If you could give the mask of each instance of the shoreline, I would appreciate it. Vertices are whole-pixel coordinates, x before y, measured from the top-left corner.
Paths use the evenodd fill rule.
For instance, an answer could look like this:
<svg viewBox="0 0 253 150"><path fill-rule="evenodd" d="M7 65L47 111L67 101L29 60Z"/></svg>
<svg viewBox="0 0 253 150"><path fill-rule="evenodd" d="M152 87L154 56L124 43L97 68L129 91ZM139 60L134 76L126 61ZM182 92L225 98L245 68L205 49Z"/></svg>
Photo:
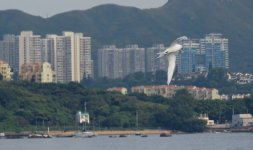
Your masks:
<svg viewBox="0 0 253 150"><path fill-rule="evenodd" d="M184 133L184 132L168 130L154 129L144 129L140 130L89 130L95 133L95 135L102 136L121 135L134 135L139 134L137 135L158 134L163 134L161 133L170 134L177 134ZM46 131L37 131L39 132L28 131L16 133L17 132L3 132L2 135L4 135L7 137L13 138L17 137L25 137L30 135L31 134L37 134L48 135L54 137L72 137L76 135L76 134L81 131L73 130L69 131L65 131L59 130L61 131L53 130L48 132ZM208 128L210 129L205 132L210 133L222 133L220 132L228 133L233 132L231 133L246 132L253 133L253 130L251 129L212 129ZM0 138L2 137L4 136L0 136Z"/></svg>
<svg viewBox="0 0 253 150"><path fill-rule="evenodd" d="M170 130L156 130L146 129L144 130L98 130L92 131L97 135L135 135L136 133L141 134L159 134L163 133L172 134L172 131ZM74 135L79 131L65 131L67 132L61 131L50 131L49 133L45 132L47 133L44 132L44 134L47 134L51 136L69 136Z"/></svg>
<svg viewBox="0 0 253 150"><path fill-rule="evenodd" d="M133 135L137 133L140 134L158 134L165 133L172 134L172 131L168 130L151 130L145 129L147 130L114 130L108 131L110 130L100 131L96 131L94 132L98 135Z"/></svg>

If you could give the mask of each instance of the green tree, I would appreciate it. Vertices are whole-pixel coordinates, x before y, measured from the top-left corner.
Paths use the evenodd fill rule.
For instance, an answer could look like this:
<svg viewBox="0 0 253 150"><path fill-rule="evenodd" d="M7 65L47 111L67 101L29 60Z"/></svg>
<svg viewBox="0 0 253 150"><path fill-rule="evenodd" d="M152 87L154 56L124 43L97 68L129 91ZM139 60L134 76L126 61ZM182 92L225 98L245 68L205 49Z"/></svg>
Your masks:
<svg viewBox="0 0 253 150"><path fill-rule="evenodd" d="M196 115L194 111L195 105L196 104L191 94L190 95L186 89L182 89L177 91L167 111L159 112L156 116L158 120L157 120L161 125L162 126L171 129L179 130L189 132L199 132L204 131L205 127L204 123L196 119ZM160 119L163 118L162 120Z"/></svg>

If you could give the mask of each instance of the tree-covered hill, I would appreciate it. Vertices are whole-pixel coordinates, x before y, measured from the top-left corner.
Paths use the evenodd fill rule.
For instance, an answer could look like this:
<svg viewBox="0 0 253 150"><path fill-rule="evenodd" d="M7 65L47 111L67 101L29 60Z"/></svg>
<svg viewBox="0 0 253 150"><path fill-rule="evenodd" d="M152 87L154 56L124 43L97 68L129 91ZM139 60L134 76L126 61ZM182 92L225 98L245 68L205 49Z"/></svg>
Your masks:
<svg viewBox="0 0 253 150"><path fill-rule="evenodd" d="M253 14L253 0L169 0L163 7L152 9L147 9L143 10L131 7L126 7L115 5L103 5L84 11L72 11L56 15L49 18L43 18L30 15L20 11L14 10L0 11L0 36L7 33L19 34L21 30L32 30L37 34L55 33L60 34L65 30L69 30L77 32L83 32L84 34L93 38L93 48L97 48L103 44L116 44L121 46L127 44L137 43L143 46L149 46L154 43L162 43L167 44L177 37L183 35L193 38L198 38L202 37L206 34L216 32L222 33L229 40L231 67L232 71L242 71L253 72L253 67L251 62L253 55L253 42L251 42L253 35Z"/></svg>
<svg viewBox="0 0 253 150"><path fill-rule="evenodd" d="M221 122L231 121L232 106L234 106L236 113L245 113L247 110L253 114L253 99L250 98L246 100L225 102L226 101L195 101L192 97L186 90L179 91L172 99L168 99L158 96L149 97L145 95L135 93L125 96L115 92L108 92L96 89L87 89L76 83L62 84L40 84L21 82L16 83L0 81L0 132L6 131L37 130L46 129L47 125L56 129L77 129L75 122L75 113L79 110L84 111L84 104L87 103L87 109L90 114L91 120L90 128L96 129L100 128L102 129L123 128L132 129L136 127L136 113L138 110L139 124L139 128L158 128L173 129L191 132L199 132L204 130L204 122L196 119L199 114L204 113L208 113L211 119Z"/></svg>
<svg viewBox="0 0 253 150"><path fill-rule="evenodd" d="M162 110L166 110L169 106L154 102L141 100L133 96L124 96L118 93L107 92L94 89L84 89L81 85L76 83L64 84L34 84L22 82L23 83L18 83L0 82L0 130L16 130L31 129L31 127L37 125L42 126L43 123L46 126L56 126L60 127L67 126L75 127L75 113L79 110L84 111L84 103L87 102L87 109L91 117L91 126L95 127L110 128L135 128L135 114L137 110L141 118L140 123L143 127L155 127L157 124L153 117L157 113Z"/></svg>

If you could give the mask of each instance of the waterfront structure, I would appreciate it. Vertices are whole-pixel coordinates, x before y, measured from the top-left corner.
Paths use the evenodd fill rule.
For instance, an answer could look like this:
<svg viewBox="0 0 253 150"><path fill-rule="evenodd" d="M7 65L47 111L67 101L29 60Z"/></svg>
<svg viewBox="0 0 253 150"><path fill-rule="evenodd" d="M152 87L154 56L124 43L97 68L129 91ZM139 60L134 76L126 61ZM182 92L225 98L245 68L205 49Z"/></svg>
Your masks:
<svg viewBox="0 0 253 150"><path fill-rule="evenodd" d="M205 38L201 39L200 40L200 48L203 53L205 53L205 66L210 69L211 68L215 68L219 67L220 68L224 68L228 69L229 67L229 52L228 43L228 39L224 38L223 39L223 35L218 33L210 33L205 36Z"/></svg>
<svg viewBox="0 0 253 150"><path fill-rule="evenodd" d="M108 88L107 91L115 91L120 93L124 95L128 94L128 92L127 88L123 87L115 87L111 88Z"/></svg>
<svg viewBox="0 0 253 150"><path fill-rule="evenodd" d="M98 76L101 77L106 77L114 79L119 78L123 78L123 50L119 48L118 48L114 45L106 45L108 46L103 46L103 48L99 49L98 52Z"/></svg>
<svg viewBox="0 0 253 150"><path fill-rule="evenodd" d="M1 74L4 81L8 81L12 80L13 72L12 72L10 67L9 64L3 61L0 61L0 74Z"/></svg>
<svg viewBox="0 0 253 150"><path fill-rule="evenodd" d="M53 70L52 72L51 66L48 62L44 62L42 65L38 63L23 64L21 67L21 71L19 75L19 79L31 82L44 83L49 83L56 82L55 74Z"/></svg>
<svg viewBox="0 0 253 150"><path fill-rule="evenodd" d="M147 96L158 95L168 98L172 98L175 94L177 90L183 89L187 89L190 94L192 94L193 97L198 100L219 100L220 98L219 91L216 89L205 88L201 88L194 86L185 86L167 85L162 85L158 86L136 86L131 88L131 91L134 93L143 93L147 95Z"/></svg>
<svg viewBox="0 0 253 150"><path fill-rule="evenodd" d="M232 127L236 127L234 128L238 127L238 128L242 127L246 127L253 126L253 118L251 114L234 114L232 117Z"/></svg>
<svg viewBox="0 0 253 150"><path fill-rule="evenodd" d="M151 45L153 46L146 49L145 64L145 71L148 72L155 72L159 70L167 71L167 61L165 57L161 58L157 58L157 53L159 53L165 50L167 48L162 44L153 44L155 45Z"/></svg>
<svg viewBox="0 0 253 150"><path fill-rule="evenodd" d="M80 111L79 110L76 114L76 122L79 124L85 123L89 123L90 121L89 113L85 112L84 113Z"/></svg>
<svg viewBox="0 0 253 150"><path fill-rule="evenodd" d="M206 125L209 126L213 126L214 124L214 120L209 120L209 118L207 114L200 114L198 118L198 119L206 121Z"/></svg>

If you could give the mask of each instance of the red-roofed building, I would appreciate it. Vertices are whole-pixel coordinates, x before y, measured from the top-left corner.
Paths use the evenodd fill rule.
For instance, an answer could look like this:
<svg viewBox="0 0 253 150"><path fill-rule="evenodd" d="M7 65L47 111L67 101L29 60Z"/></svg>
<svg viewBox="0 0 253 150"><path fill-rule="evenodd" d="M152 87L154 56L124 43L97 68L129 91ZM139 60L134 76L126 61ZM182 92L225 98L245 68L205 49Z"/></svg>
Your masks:
<svg viewBox="0 0 253 150"><path fill-rule="evenodd" d="M220 97L219 93L217 89L201 88L194 86L185 86L167 85L160 85L158 86L136 86L131 88L131 91L134 93L143 93L147 95L147 96L158 95L168 98L170 98L174 96L177 90L182 89L186 89L192 94L195 99L202 100L209 100L220 99Z"/></svg>
<svg viewBox="0 0 253 150"><path fill-rule="evenodd" d="M107 91L114 91L119 92L124 95L128 94L128 92L127 88L123 87L115 87L107 89Z"/></svg>

